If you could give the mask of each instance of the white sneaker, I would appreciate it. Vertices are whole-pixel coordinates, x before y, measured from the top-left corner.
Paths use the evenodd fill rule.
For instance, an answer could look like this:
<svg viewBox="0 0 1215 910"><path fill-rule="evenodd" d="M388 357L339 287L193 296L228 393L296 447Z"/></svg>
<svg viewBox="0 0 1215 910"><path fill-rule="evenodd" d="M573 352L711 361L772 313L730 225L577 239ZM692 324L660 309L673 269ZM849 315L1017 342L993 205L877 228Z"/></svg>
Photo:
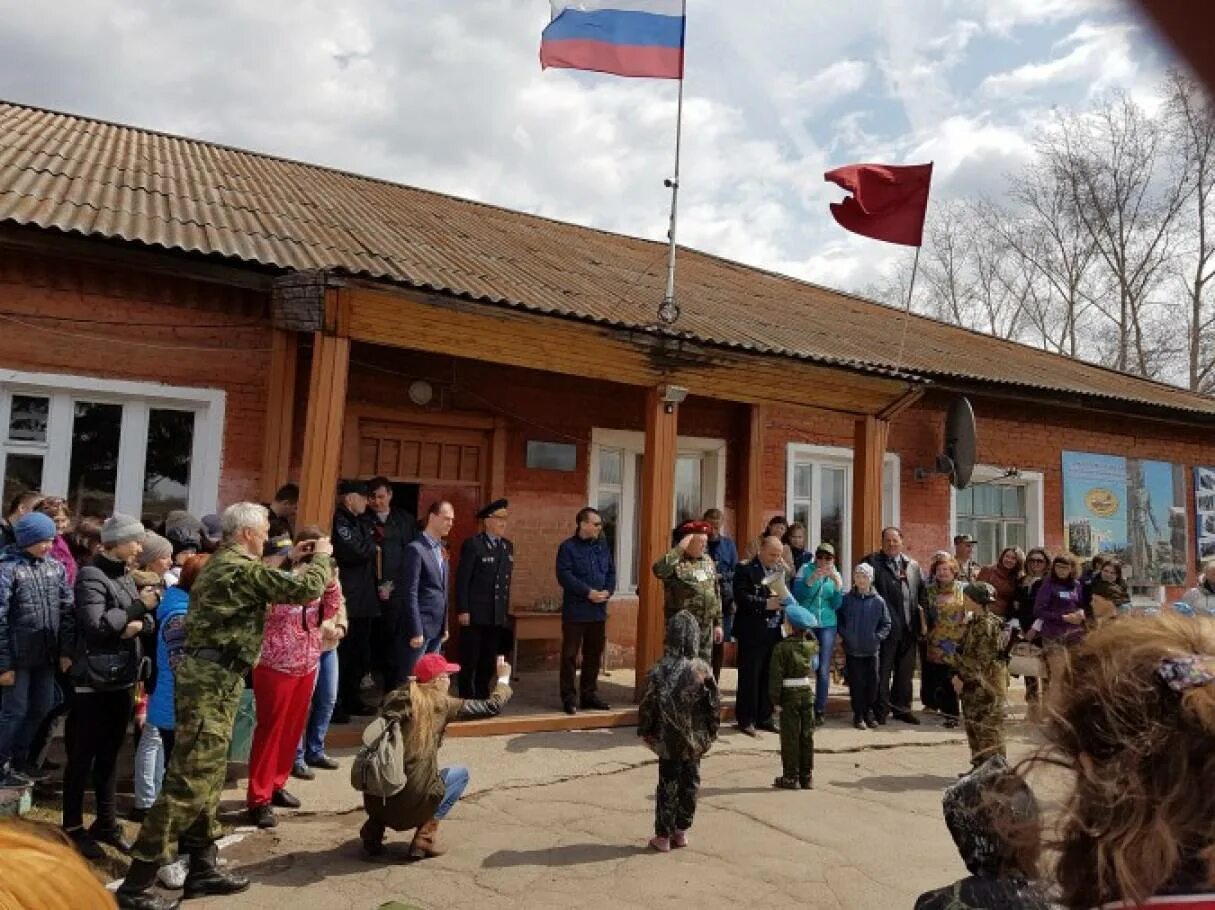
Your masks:
<svg viewBox="0 0 1215 910"><path fill-rule="evenodd" d="M158 877L162 885L171 890L180 890L184 885L189 866L189 855L182 855L177 860L161 867L158 871Z"/></svg>

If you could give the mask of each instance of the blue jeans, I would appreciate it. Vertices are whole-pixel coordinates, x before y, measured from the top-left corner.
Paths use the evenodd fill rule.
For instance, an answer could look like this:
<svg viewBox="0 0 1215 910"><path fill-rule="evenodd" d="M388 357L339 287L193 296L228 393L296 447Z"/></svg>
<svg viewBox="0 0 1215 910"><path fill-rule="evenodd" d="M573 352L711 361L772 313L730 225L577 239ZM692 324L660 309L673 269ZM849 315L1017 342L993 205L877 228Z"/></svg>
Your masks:
<svg viewBox="0 0 1215 910"><path fill-rule="evenodd" d="M296 754L296 763L300 764L308 760L316 760L325 754L325 740L332 713L336 704L338 692L338 658L335 650L321 652L311 704L309 717Z"/></svg>
<svg viewBox="0 0 1215 910"><path fill-rule="evenodd" d="M402 679L406 679L412 676L417 663L423 655L438 652L442 646L443 642L442 633L434 638L424 639L422 646L417 648L405 647L405 659L401 671Z"/></svg>
<svg viewBox="0 0 1215 910"><path fill-rule="evenodd" d="M0 687L0 771L10 763L21 768L27 763L29 749L42 721L55 705L55 667L50 663L40 666L14 668L15 681L12 686Z"/></svg>
<svg viewBox="0 0 1215 910"><path fill-rule="evenodd" d="M819 661L816 676L815 703L815 710L820 715L825 713L828 699L833 650L837 635L837 627L825 628L820 627L814 630L819 646Z"/></svg>
<svg viewBox="0 0 1215 910"><path fill-rule="evenodd" d="M455 765L440 769L439 774L445 786L445 795L434 814L435 819L440 820L446 817L467 788L470 778L468 768L462 765Z"/></svg>
<svg viewBox="0 0 1215 910"><path fill-rule="evenodd" d="M139 809L150 809L159 793L163 779L165 763L164 747L162 742L159 728L150 723L145 722L135 755L132 773L134 804Z"/></svg>

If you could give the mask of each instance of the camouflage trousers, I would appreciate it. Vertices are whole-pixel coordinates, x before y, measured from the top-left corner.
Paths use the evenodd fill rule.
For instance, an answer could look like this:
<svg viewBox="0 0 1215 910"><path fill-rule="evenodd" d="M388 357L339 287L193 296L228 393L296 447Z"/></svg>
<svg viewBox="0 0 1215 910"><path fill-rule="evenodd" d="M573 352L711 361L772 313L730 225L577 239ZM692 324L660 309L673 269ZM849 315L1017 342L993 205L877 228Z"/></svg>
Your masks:
<svg viewBox="0 0 1215 910"><path fill-rule="evenodd" d="M1000 680L988 680L981 682L965 681L960 698L965 728L971 753L972 763L977 766L995 754L1006 755L1003 729L1004 719L1005 693Z"/></svg>
<svg viewBox="0 0 1215 910"><path fill-rule="evenodd" d="M691 827L695 813L700 780L699 769L700 759L659 759L659 780L656 793L656 810L655 833L659 836L669 837L677 831L686 831Z"/></svg>
<svg viewBox="0 0 1215 910"><path fill-rule="evenodd" d="M780 701L780 739L783 776L790 779L804 779L810 777L813 770L814 760L813 734L814 730L814 695L811 686L787 688L782 690Z"/></svg>
<svg viewBox="0 0 1215 910"><path fill-rule="evenodd" d="M171 861L178 852L198 853L219 838L222 832L217 815L226 775L228 750L243 688L243 677L214 663L186 657L176 670L175 689L176 734L174 748L166 769L161 792L143 824L132 852L134 859L163 864Z"/></svg>

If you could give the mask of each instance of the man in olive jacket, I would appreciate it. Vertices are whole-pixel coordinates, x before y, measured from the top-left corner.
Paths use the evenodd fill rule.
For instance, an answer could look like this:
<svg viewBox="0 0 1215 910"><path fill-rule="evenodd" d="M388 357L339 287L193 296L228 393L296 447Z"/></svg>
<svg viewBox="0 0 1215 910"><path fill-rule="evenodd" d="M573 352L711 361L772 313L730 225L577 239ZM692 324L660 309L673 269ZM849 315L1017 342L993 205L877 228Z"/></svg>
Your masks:
<svg viewBox="0 0 1215 910"><path fill-rule="evenodd" d="M135 910L164 910L178 904L166 902L152 890L159 868L180 852L190 854L190 866L184 886L184 897L234 894L249 888L249 879L218 869L216 841L222 833L217 814L227 768L227 755L244 682L260 651L268 603L306 603L321 597L333 575L332 546L328 538L298 543L291 553L294 562L309 554L315 557L297 574L270 568L260 558L270 529L266 507L246 501L229 507L222 516L223 543L194 581L186 624L185 656L176 670L177 737L159 797L146 818L132 852L133 863L117 893L118 906Z"/></svg>

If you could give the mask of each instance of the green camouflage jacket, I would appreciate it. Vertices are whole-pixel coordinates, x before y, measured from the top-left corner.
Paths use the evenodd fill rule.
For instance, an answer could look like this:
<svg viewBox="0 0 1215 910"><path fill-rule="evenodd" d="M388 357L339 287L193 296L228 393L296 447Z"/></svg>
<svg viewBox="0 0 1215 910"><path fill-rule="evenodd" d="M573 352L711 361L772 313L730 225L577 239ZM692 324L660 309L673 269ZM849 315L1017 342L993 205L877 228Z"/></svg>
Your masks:
<svg viewBox="0 0 1215 910"><path fill-rule="evenodd" d="M784 690L783 681L789 679L814 678L816 666L815 657L820 650L816 638L806 637L799 632L779 642L773 650L770 664L769 691L773 703L779 704Z"/></svg>
<svg viewBox="0 0 1215 910"><path fill-rule="evenodd" d="M1004 653L1000 643L1004 628L1004 620L993 613L984 611L974 614L966 624L959 645L960 653L956 662L956 669L964 682L977 683L995 679L1003 670Z"/></svg>
<svg viewBox="0 0 1215 910"><path fill-rule="evenodd" d="M267 607L276 603L306 603L321 597L334 572L331 557L319 555L299 574L271 568L237 544L226 544L214 553L200 572L191 590L189 610L186 615L186 649L216 648L231 658L253 665L260 651Z"/></svg>
<svg viewBox="0 0 1215 910"><path fill-rule="evenodd" d="M653 565L653 574L664 582L665 593L664 614L667 621L681 610L687 610L696 619L701 631L722 625L722 610L718 586L716 564L707 551L698 558L688 557L677 547L672 549Z"/></svg>

